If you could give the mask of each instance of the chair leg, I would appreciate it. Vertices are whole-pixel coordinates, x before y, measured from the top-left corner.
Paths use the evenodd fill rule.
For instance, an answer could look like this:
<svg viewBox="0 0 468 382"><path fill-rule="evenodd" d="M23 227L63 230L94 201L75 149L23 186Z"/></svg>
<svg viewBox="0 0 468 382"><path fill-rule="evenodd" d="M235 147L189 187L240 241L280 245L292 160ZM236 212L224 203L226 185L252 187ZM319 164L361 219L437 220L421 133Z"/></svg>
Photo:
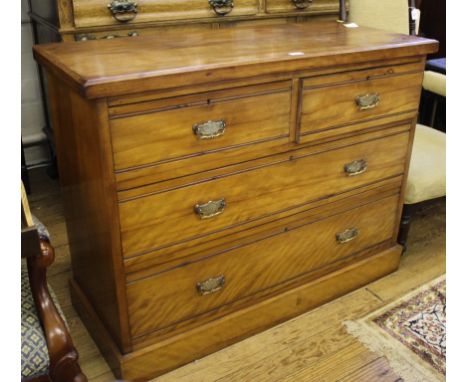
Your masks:
<svg viewBox="0 0 468 382"><path fill-rule="evenodd" d="M49 292L46 279L47 268L53 263L55 257L54 250L48 241L44 239L40 241L40 250L38 254L27 259L28 269L31 289L35 303L37 312L41 321L45 336L50 358L49 375L51 382L87 382L87 378L81 371L78 361L78 354L74 346L67 328L62 318L56 308Z"/></svg>
<svg viewBox="0 0 468 382"><path fill-rule="evenodd" d="M429 126L433 128L434 128L437 112L438 107L438 103L439 99L437 95L434 95L434 97L431 114Z"/></svg>
<svg viewBox="0 0 468 382"><path fill-rule="evenodd" d="M403 246L405 252L407 248L407 240L409 232L411 221L412 215L414 210L414 206L409 204L405 204L403 207L402 217L401 218L399 231L398 238L397 240L399 244Z"/></svg>

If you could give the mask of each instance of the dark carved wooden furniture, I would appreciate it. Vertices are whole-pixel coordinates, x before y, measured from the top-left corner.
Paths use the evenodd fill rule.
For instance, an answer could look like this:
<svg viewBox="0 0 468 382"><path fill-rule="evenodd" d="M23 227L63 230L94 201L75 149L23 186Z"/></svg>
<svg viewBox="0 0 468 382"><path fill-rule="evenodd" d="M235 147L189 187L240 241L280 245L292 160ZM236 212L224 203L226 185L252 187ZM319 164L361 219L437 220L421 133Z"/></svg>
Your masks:
<svg viewBox="0 0 468 382"><path fill-rule="evenodd" d="M439 50L428 56L432 59L435 58L446 57L446 0L416 0L417 2L416 7L421 10L419 29L419 35L423 37L432 38L439 41Z"/></svg>
<svg viewBox="0 0 468 382"><path fill-rule="evenodd" d="M34 56L47 71L60 174L73 267L72 294L75 307L118 377L147 380L302 313L391 272L398 268L402 247L396 243L426 54L436 51L436 41L364 28L349 28L333 20L317 20L313 22L222 28L216 32L206 27L186 34L183 28L160 30L159 35L35 46ZM93 11L95 2L78 0L74 19L87 28L105 19L109 26L121 24L106 10ZM150 20L153 15L172 17L171 9L148 2L147 14L139 13L132 20ZM288 1L266 1L270 9L298 9ZM252 1L236 1L237 12L250 12ZM124 8L127 18L136 10ZM207 15L194 7L193 14ZM230 12L223 5L217 12Z"/></svg>
<svg viewBox="0 0 468 382"><path fill-rule="evenodd" d="M66 325L59 313L48 289L46 277L47 269L54 261L54 249L50 243L48 233L44 226L31 215L29 209L24 188L22 187L22 309L22 323L21 327L22 337L21 349L22 359L22 381L83 382L87 381L78 364L78 353L74 347Z"/></svg>

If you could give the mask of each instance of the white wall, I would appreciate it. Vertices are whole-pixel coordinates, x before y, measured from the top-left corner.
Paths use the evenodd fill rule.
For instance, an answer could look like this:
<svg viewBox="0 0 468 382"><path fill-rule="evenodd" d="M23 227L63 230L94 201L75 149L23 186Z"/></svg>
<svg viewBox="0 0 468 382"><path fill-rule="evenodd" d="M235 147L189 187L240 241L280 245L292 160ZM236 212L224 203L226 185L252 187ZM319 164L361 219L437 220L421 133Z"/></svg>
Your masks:
<svg viewBox="0 0 468 382"><path fill-rule="evenodd" d="M21 71L22 75L21 112L21 129L23 141L43 141L40 145L25 148L26 162L28 166L34 165L49 160L48 150L45 141L45 136L41 129L45 126L39 79L36 65L32 55L32 48L33 42L32 27L29 21L28 13L28 4L27 0L21 0Z"/></svg>

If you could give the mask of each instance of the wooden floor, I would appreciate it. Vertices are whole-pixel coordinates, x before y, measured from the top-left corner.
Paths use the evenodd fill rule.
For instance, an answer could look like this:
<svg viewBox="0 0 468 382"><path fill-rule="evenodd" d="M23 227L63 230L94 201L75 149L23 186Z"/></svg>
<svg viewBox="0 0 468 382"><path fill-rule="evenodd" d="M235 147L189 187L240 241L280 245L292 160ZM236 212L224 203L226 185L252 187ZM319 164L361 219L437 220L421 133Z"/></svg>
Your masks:
<svg viewBox="0 0 468 382"><path fill-rule="evenodd" d="M156 379L157 382L246 381L265 382L283 381L292 382L351 382L402 381L389 367L385 359L373 354L346 332L342 325L342 321L360 317L398 298L421 285L445 273L445 203L441 202L421 211L413 223L409 247L399 270L389 276L312 311ZM32 193L29 197L32 211L49 229L56 252L56 259L48 274L48 280L56 295L67 319L74 342L80 354L80 363L90 382L106 382L115 380L107 365L71 305L67 282L71 274L68 241L57 182L48 178L43 168L31 172Z"/></svg>

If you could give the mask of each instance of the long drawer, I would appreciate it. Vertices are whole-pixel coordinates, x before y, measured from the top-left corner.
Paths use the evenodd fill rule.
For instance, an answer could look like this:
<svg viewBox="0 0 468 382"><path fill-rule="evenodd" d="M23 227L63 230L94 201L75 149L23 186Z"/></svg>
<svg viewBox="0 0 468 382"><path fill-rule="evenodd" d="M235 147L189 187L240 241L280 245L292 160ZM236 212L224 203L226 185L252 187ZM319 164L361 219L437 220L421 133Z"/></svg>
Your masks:
<svg viewBox="0 0 468 382"><path fill-rule="evenodd" d="M281 161L243 172L168 191L140 197L123 202L119 204L123 253L125 257L224 229L289 209L296 206L404 173L408 145L409 133L404 132L395 135L365 142L330 151L318 152L313 148L305 149Z"/></svg>
<svg viewBox="0 0 468 382"><path fill-rule="evenodd" d="M127 288L131 331L133 337L177 323L276 285L349 256L360 251L391 239L397 219L398 194L327 218L306 224L295 229L215 256L174 269L144 280L129 284Z"/></svg>
<svg viewBox="0 0 468 382"><path fill-rule="evenodd" d="M286 81L274 83L178 97L114 108L112 112L122 114L112 118L110 122L114 156L114 165L116 170L151 164L183 157L193 157L254 143L289 137L289 131L291 100L291 82Z"/></svg>
<svg viewBox="0 0 468 382"><path fill-rule="evenodd" d="M339 8L337 1L327 0L265 0L265 8L267 13L281 13L302 14L325 13L338 12Z"/></svg>
<svg viewBox="0 0 468 382"><path fill-rule="evenodd" d="M336 74L305 79L303 85L300 120L300 136L308 136L307 140L327 138L340 135L344 132L356 131L365 127L357 126L350 130L349 125L360 123L378 118L412 112L415 116L418 108L422 78L422 65L420 61L411 64Z"/></svg>
<svg viewBox="0 0 468 382"><path fill-rule="evenodd" d="M84 27L121 24L119 25L169 20L177 20L207 18L217 19L231 16L254 15L258 12L259 5L258 0L228 0L224 2L203 0L192 0L188 2L184 0L110 0L106 1L98 0L73 0L73 10L75 26L79 28Z"/></svg>

